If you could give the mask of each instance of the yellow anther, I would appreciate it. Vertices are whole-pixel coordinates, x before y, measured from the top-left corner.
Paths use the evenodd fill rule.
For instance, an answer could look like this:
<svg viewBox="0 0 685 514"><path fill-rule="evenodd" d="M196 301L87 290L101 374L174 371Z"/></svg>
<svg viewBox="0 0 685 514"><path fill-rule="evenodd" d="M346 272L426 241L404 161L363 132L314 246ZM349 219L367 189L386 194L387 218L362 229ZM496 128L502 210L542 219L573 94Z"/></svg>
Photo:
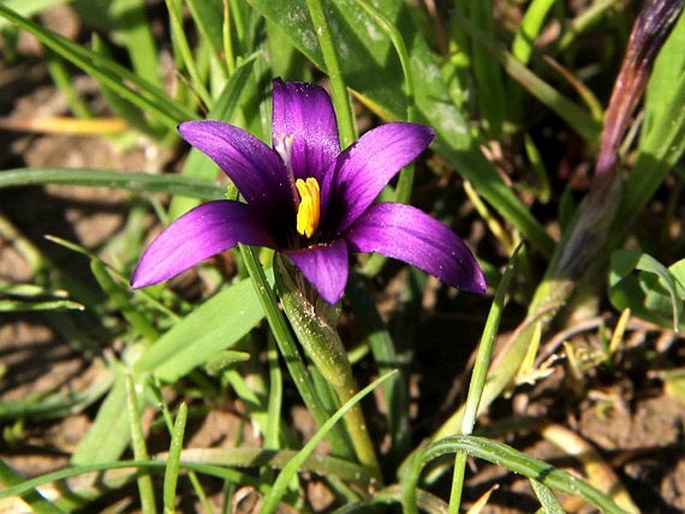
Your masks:
<svg viewBox="0 0 685 514"><path fill-rule="evenodd" d="M310 177L305 180L297 179L295 184L300 196L300 201L297 213L296 227L298 233L307 237L311 237L318 227L320 216L320 186L315 178Z"/></svg>

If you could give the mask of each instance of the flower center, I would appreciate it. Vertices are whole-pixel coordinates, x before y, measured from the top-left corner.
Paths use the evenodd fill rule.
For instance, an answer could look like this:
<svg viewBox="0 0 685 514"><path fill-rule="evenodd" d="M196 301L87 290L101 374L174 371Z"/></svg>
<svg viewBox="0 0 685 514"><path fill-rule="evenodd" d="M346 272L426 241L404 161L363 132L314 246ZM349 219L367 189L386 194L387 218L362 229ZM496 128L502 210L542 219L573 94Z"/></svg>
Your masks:
<svg viewBox="0 0 685 514"><path fill-rule="evenodd" d="M314 233L318 226L320 218L320 186L315 178L310 177L305 180L301 179L297 179L295 184L300 196L300 201L297 212L296 227L299 234L310 238Z"/></svg>

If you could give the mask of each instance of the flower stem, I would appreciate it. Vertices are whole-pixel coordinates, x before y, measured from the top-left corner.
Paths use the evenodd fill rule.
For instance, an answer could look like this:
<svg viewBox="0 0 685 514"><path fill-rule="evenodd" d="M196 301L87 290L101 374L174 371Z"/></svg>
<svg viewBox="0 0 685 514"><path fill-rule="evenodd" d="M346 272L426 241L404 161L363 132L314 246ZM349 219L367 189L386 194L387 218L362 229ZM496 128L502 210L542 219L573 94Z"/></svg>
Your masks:
<svg viewBox="0 0 685 514"><path fill-rule="evenodd" d="M326 303L304 279L296 268L282 256L278 255L274 259L275 277L283 308L300 343L323 377L334 390L341 404L346 404L359 390L354 378L351 365L335 326L336 318L336 307ZM353 405L345 415L344 420L356 455L360 463L368 468L380 480L379 465L372 442L366 429L366 425L360 405Z"/></svg>
<svg viewBox="0 0 685 514"><path fill-rule="evenodd" d="M322 426L328 418L328 414L317 394L308 372L285 320L278 306L278 301L252 248L244 245L239 245L244 260L270 327L291 376L307 408L315 420L318 426ZM329 441L334 453L343 457L352 457L341 433L335 426L329 434Z"/></svg>
<svg viewBox="0 0 685 514"><path fill-rule="evenodd" d="M515 262L522 247L520 242L510 259L497 291L490 310L479 346L472 374L463 416L461 430L461 435L472 435L492 358L492 354L504 306L505 297L513 274ZM466 453L456 451L449 507L449 514L458 514L460 505L465 475Z"/></svg>
<svg viewBox="0 0 685 514"><path fill-rule="evenodd" d="M336 50L335 45L322 4L320 0L307 0L307 4L321 50L327 72L331 81L332 99L338 121L341 144L344 149L356 140L356 129L349 97Z"/></svg>

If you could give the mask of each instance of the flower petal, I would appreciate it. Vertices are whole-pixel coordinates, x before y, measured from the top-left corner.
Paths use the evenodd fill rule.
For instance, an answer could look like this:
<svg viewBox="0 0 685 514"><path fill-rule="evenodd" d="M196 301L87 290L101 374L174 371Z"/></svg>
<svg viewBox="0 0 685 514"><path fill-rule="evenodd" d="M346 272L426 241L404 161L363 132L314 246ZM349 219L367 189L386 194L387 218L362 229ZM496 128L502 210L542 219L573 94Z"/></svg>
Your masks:
<svg viewBox="0 0 685 514"><path fill-rule="evenodd" d="M348 227L367 209L393 176L425 150L434 136L434 132L428 127L416 124L403 122L385 124L366 133L355 143L341 153L334 165L327 170L322 189L322 210L326 216L326 223L330 231L341 231Z"/></svg>
<svg viewBox="0 0 685 514"><path fill-rule="evenodd" d="M312 177L321 183L322 175L340 152L339 138L335 114L329 96L323 88L314 84L295 82L284 83L280 78L273 81L273 112L272 131L273 147L278 150L283 147L284 138L292 137L289 159L295 179ZM288 156L282 156L286 162Z"/></svg>
<svg viewBox="0 0 685 514"><path fill-rule="evenodd" d="M304 250L284 252L300 270L305 277L328 303L333 304L340 300L347 282L349 270L348 250L344 240L337 240L332 243L313 246Z"/></svg>
<svg viewBox="0 0 685 514"><path fill-rule="evenodd" d="M365 252L377 252L386 256L404 261L437 277L447 284L465 291L483 294L486 290L487 286L482 273L473 255L465 243L446 226L423 212L411 206L392 203L379 203L372 206L358 219L345 236L352 251Z"/></svg>
<svg viewBox="0 0 685 514"><path fill-rule="evenodd" d="M255 212L270 218L287 215L293 216L295 207L293 185L286 169L278 154L257 138L240 128L218 121L190 121L179 124L178 131L184 139L214 160L235 184L241 194L251 206L256 207Z"/></svg>
<svg viewBox="0 0 685 514"><path fill-rule="evenodd" d="M132 276L131 282L132 288L141 288L170 278L208 258L241 243L271 247L276 247L273 239L254 214L253 209L242 203L224 200L217 200L200 205L179 218L161 232L145 250Z"/></svg>

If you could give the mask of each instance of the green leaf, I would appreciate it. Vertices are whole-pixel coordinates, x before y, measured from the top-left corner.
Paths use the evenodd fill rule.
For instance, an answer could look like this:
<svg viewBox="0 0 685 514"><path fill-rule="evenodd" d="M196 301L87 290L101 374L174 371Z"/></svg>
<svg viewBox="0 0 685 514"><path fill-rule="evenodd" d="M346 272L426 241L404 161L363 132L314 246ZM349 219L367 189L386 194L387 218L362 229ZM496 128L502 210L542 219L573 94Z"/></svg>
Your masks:
<svg viewBox="0 0 685 514"><path fill-rule="evenodd" d="M472 55L472 66L477 85L476 89L482 121L486 123L492 138L499 140L501 137L502 127L506 114L506 98L501 70L498 64L481 45L475 43L471 51ZM469 19L481 29L483 34L490 40L495 39L494 13L493 0L469 0Z"/></svg>
<svg viewBox="0 0 685 514"><path fill-rule="evenodd" d="M61 184L108 187L129 190L133 192L140 192L153 193L157 192L182 195L203 200L212 200L224 198L225 188L207 181L194 178L169 175L155 175L144 173L133 173L109 170L93 169L43 168L20 168L5 170L0 174L0 188L50 184Z"/></svg>
<svg viewBox="0 0 685 514"><path fill-rule="evenodd" d="M72 391L63 394L58 392L47 394L43 393L35 394L16 400L3 400L0 404L0 421L15 420L21 418L62 418L76 412L80 412L98 400L110 387L112 383L111 375L107 375L84 390Z"/></svg>
<svg viewBox="0 0 685 514"><path fill-rule="evenodd" d="M169 16L169 21L171 29L171 38L176 56L176 62L179 69L178 72L187 71L190 79L190 86L195 93L209 109L213 105L213 100L200 73L196 57L194 55L187 38L183 29L183 24L182 15L180 11L180 3L175 0L165 0Z"/></svg>
<svg viewBox="0 0 685 514"><path fill-rule="evenodd" d="M71 0L3 0L4 5L23 16L29 17L45 9L59 5L68 3ZM4 19L0 18L0 28L4 27L9 23Z"/></svg>
<svg viewBox="0 0 685 514"><path fill-rule="evenodd" d="M64 511L57 506L54 501L51 501L44 497L38 490L33 487L29 487L16 495L22 497L23 501L28 504L32 512L39 514L62 514ZM24 485L25 481L24 477L15 472L6 464L4 460L0 459L0 483L4 486L16 486L20 486Z"/></svg>
<svg viewBox="0 0 685 514"><path fill-rule="evenodd" d="M264 315L250 279L246 279L218 293L197 308L162 336L150 347L144 353L135 365L136 372L152 372L163 381L172 382L183 376L197 366L205 364L219 351L229 348L245 335L261 320Z"/></svg>
<svg viewBox="0 0 685 514"><path fill-rule="evenodd" d="M292 459L296 452L291 450L271 451L258 448L199 448L182 451L180 466L182 469L210 475L243 486L248 485L256 488L260 485L253 477L251 473L243 473L231 468L238 467L251 468L264 466L283 467ZM95 483L95 487L85 491L75 491L81 495L92 497L100 497L102 493L99 487L111 488L119 487L134 478L136 470L161 470L167 466L163 455L158 455L155 460L139 461L114 461L85 465L76 465L17 483L12 483L11 487L0 489L0 499L22 495L34 488L47 484L90 473L100 473L100 479ZM322 476L335 476L341 480L353 481L365 489L371 485L372 478L366 469L361 466L339 458L322 455L313 455L305 461L303 468ZM0 479L5 480L4 463L0 459Z"/></svg>
<svg viewBox="0 0 685 514"><path fill-rule="evenodd" d="M679 291L683 291L683 287L685 286L685 259L682 259L669 266L669 271L676 281Z"/></svg>
<svg viewBox="0 0 685 514"><path fill-rule="evenodd" d="M156 117L161 122L169 127L173 127L182 120L194 118L194 113L176 102L162 90L141 77L115 62L68 40L64 37L41 26L19 15L4 4L0 2L0 17L4 17L21 28L29 32L45 45L75 65L105 84L115 92Z"/></svg>
<svg viewBox="0 0 685 514"><path fill-rule="evenodd" d="M39 300L29 301L12 299L0 298L0 312L18 312L41 311L80 310L81 311L85 309L84 305L70 300Z"/></svg>
<svg viewBox="0 0 685 514"><path fill-rule="evenodd" d="M440 69L441 58L431 51L428 44L415 26L404 2L399 0L381 0L375 6L397 24L410 50L412 74L415 80L417 113L417 121L431 125L436 131L435 149L451 161L459 171L500 214L521 230L529 241L547 255L551 255L555 243L501 178L479 149L462 114L452 103ZM390 42L373 20L354 0L338 0L329 4L326 14L336 41L346 82L366 105L386 120L404 119L407 99L401 87L404 81L401 67ZM315 34L303 0L294 0L290 2L275 2L268 0L249 0L256 10L290 37L292 43L321 69L325 68Z"/></svg>
<svg viewBox="0 0 685 514"><path fill-rule="evenodd" d="M221 0L186 0L194 21L204 41L208 43L212 49L213 53L218 56L223 52L222 37L223 39L223 6Z"/></svg>
<svg viewBox="0 0 685 514"><path fill-rule="evenodd" d="M303 56L293 45L290 39L276 26L270 22L267 22L265 29L267 35L265 43L270 60L270 66L274 77L285 77L289 80L294 81L312 81L311 67L305 66Z"/></svg>
<svg viewBox="0 0 685 514"><path fill-rule="evenodd" d="M623 196L617 217L614 239L623 239L630 224L625 221L632 219L649 201L685 151L685 62L685 54L682 50L685 45L685 16L681 15L668 39L662 48L656 60L646 91L644 112L645 116L639 146L638 158L624 186Z"/></svg>
<svg viewBox="0 0 685 514"><path fill-rule="evenodd" d="M229 350L223 350L210 357L206 363L205 368L206 372L211 376L217 376L221 373L231 368L236 364L249 360L250 354L245 352Z"/></svg>
<svg viewBox="0 0 685 514"><path fill-rule="evenodd" d="M151 25L146 17L144 0L82 0L72 2L72 7L83 22L107 34L117 43L125 47L129 55L134 72L147 81L157 87L161 87L159 72L160 67L157 50L151 30Z"/></svg>
<svg viewBox="0 0 685 514"><path fill-rule="evenodd" d="M103 81L98 81L100 85L103 98L111 110L118 116L124 120L132 127L141 131L158 137L162 134L150 126L149 122L145 117L142 110L137 106L114 91ZM102 38L96 32L92 38L92 45L93 51L107 58L111 58L111 54Z"/></svg>
<svg viewBox="0 0 685 514"><path fill-rule="evenodd" d="M122 314L135 330L150 342L154 341L159 338L159 333L153 325L138 309L136 305L132 302L130 285L125 286L113 279L110 275L105 264L98 257L92 257L90 264L91 271L102 289L107 296L118 308Z"/></svg>
<svg viewBox="0 0 685 514"><path fill-rule="evenodd" d="M680 320L685 299L685 284L682 280L685 268L685 259L673 265L677 276L655 259L639 250L623 249L614 252L611 257L609 276L609 299L618 310L629 308L634 315L666 327L670 326L675 330L681 329L685 326Z"/></svg>
<svg viewBox="0 0 685 514"><path fill-rule="evenodd" d="M302 449L293 456L284 467L275 482L270 492L265 498L262 507L262 512L269 513L275 511L280 500L288 485L305 463L308 458L310 458L316 448L323 440L336 423L365 396L371 392L384 381L397 372L397 369L383 375L368 385L343 404L327 421L307 443Z"/></svg>
<svg viewBox="0 0 685 514"><path fill-rule="evenodd" d="M531 478L530 483L537 497L541 504L543 512L546 514L565 514L565 511L556 497L550 488L545 486L537 480Z"/></svg>
<svg viewBox="0 0 685 514"><path fill-rule="evenodd" d="M179 407L174 425L173 430L164 478L163 494L164 512L170 514L175 514L175 509L176 489L179 471L181 454L188 412L188 408L186 403L182 402Z"/></svg>
<svg viewBox="0 0 685 514"><path fill-rule="evenodd" d="M524 16L517 30L511 46L511 52L513 56L523 64L528 64L533 51L535 42L542 28L543 24L548 12L554 4L556 0L532 0L527 8Z"/></svg>
<svg viewBox="0 0 685 514"><path fill-rule="evenodd" d="M126 413L126 388L123 374L117 368L114 385L100 407L93 423L87 433L79 443L73 453L71 459L72 464L79 465L102 463L113 461L119 458L127 446L130 439L129 422Z"/></svg>
<svg viewBox="0 0 685 514"><path fill-rule="evenodd" d="M138 461L146 461L150 460L148 455L141 417L142 411L138 397L139 384L130 372L126 371L125 378L126 402L130 434L134 458ZM155 514L156 510L156 504L151 475L144 473L137 476L138 492L138 496L140 501L143 514Z"/></svg>
<svg viewBox="0 0 685 514"><path fill-rule="evenodd" d="M0 280L0 312L34 311L55 310L84 310L85 306L68 298L69 295L67 291L61 289L53 290L34 284L20 283L16 283Z"/></svg>
<svg viewBox="0 0 685 514"><path fill-rule="evenodd" d="M430 461L441 456L461 452L482 459L539 482L543 485L554 490L577 496L601 509L606 514L623 514L623 510L619 508L613 500L585 481L565 471L553 467L545 462L530 456L505 444L482 437L460 435L443 438L428 445L414 462L414 468L409 476L410 480L405 486L403 500L405 512L409 513L416 512L416 504L414 495L416 483L420 478L422 468Z"/></svg>

